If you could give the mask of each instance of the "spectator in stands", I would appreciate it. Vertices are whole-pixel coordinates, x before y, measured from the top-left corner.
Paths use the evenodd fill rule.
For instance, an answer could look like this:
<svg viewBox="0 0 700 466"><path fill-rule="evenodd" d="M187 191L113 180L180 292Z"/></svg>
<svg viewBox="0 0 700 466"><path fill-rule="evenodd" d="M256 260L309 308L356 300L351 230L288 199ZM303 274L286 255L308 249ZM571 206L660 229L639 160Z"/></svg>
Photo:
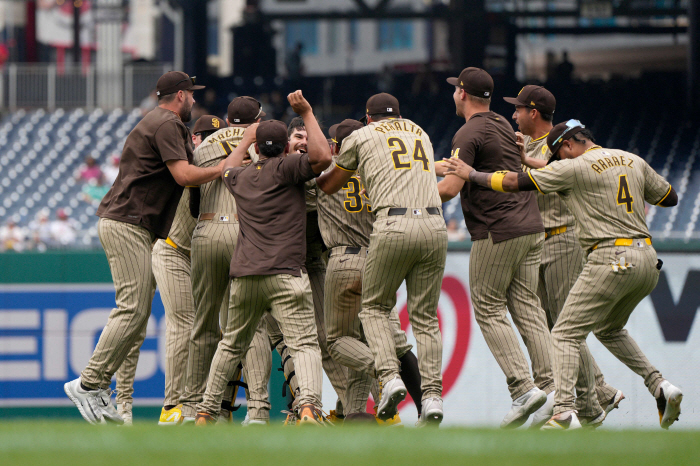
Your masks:
<svg viewBox="0 0 700 466"><path fill-rule="evenodd" d="M52 222L50 228L52 242L59 246L69 246L75 244L77 237L77 229L73 220L69 218L65 210L60 208L57 212L57 219Z"/></svg>
<svg viewBox="0 0 700 466"><path fill-rule="evenodd" d="M0 250L4 251L5 250L22 251L26 249L27 245L27 235L25 229L17 225L17 220L14 218L8 220L6 224L0 228Z"/></svg>
<svg viewBox="0 0 700 466"><path fill-rule="evenodd" d="M556 70L556 75L557 81L561 84L568 84L572 82L574 67L573 63L569 60L568 55L568 51L564 50L562 54L562 61L558 64Z"/></svg>
<svg viewBox="0 0 700 466"><path fill-rule="evenodd" d="M288 50L285 63L287 71L287 77L292 83L299 79L303 74L303 68L301 58L303 50L303 44L299 41L294 48Z"/></svg>
<svg viewBox="0 0 700 466"><path fill-rule="evenodd" d="M119 168L120 154L116 153L109 158L107 163L102 167L102 171L104 176L104 180L105 184L111 186L117 178L119 172Z"/></svg>
<svg viewBox="0 0 700 466"><path fill-rule="evenodd" d="M36 214L35 220L29 223L29 229L31 240L33 244L33 247L40 251L45 251L48 247L53 246L53 243L51 233L51 224L49 221L49 215L47 210L43 209Z"/></svg>
<svg viewBox="0 0 700 466"><path fill-rule="evenodd" d="M377 77L377 88L379 92L389 93L393 93L394 83L394 76L393 71L391 65L385 64L382 70Z"/></svg>
<svg viewBox="0 0 700 466"><path fill-rule="evenodd" d="M84 165L81 169L78 177L79 181L87 182L91 180L100 178L102 176L102 172L99 166L94 158L88 155L85 159Z"/></svg>
<svg viewBox="0 0 700 466"><path fill-rule="evenodd" d="M93 205L97 208L102 199L107 193L111 186L105 183L104 175L102 175L97 179L92 179L84 185L79 196L80 199Z"/></svg>
<svg viewBox="0 0 700 466"><path fill-rule="evenodd" d="M467 236L466 231L460 228L460 223L457 219L453 217L448 221L447 225L447 229L448 241L452 242L455 241L464 241Z"/></svg>

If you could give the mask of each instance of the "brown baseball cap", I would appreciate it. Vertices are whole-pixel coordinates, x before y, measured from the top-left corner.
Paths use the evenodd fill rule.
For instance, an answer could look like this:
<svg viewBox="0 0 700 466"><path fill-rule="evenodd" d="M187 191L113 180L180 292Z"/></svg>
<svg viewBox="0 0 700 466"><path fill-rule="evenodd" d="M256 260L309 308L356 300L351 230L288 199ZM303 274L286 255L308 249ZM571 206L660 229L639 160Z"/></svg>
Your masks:
<svg viewBox="0 0 700 466"><path fill-rule="evenodd" d="M571 119L565 122L560 123L554 126L550 131L547 137L547 144L552 154L548 162L548 164L560 159L559 155L557 153L564 141L569 139L576 134L584 130L585 126L578 120Z"/></svg>
<svg viewBox="0 0 700 466"><path fill-rule="evenodd" d="M227 127L226 123L221 119L213 115L202 115L196 122L193 129L192 133L196 134L200 132L211 131L217 131L220 129Z"/></svg>
<svg viewBox="0 0 700 466"><path fill-rule="evenodd" d="M287 127L283 122L277 120L269 120L263 121L258 125L256 132L256 141L258 145L271 145L276 143L280 143L284 145L288 144Z"/></svg>
<svg viewBox="0 0 700 466"><path fill-rule="evenodd" d="M206 86L196 85L195 84L196 77L192 77L181 71L169 71L159 78L156 85L156 92L157 96L162 96L174 93L183 90L195 90L204 89Z"/></svg>
<svg viewBox="0 0 700 466"><path fill-rule="evenodd" d="M553 114L556 106L556 100L553 94L542 86L532 85L525 85L515 98L511 97L504 97L503 100L516 106L523 106L535 109L542 113Z"/></svg>
<svg viewBox="0 0 700 466"><path fill-rule="evenodd" d="M266 116L266 113L262 111L262 104L252 97L246 96L241 96L233 99L228 106L227 116L230 124L247 124L254 123L259 118Z"/></svg>
<svg viewBox="0 0 700 466"><path fill-rule="evenodd" d="M345 119L340 123L333 125L329 128L329 134L334 142L340 147L342 145L342 141L347 137L354 131L363 127L362 123L360 121L351 119Z"/></svg>
<svg viewBox="0 0 700 466"><path fill-rule="evenodd" d="M493 80L489 73L482 69L474 67L469 67L462 70L459 77L455 77L447 78L447 82L452 85L457 86L465 90L468 94L482 98L490 98L493 92L494 86Z"/></svg>
<svg viewBox="0 0 700 466"><path fill-rule="evenodd" d="M374 95L369 98L366 104L366 112L368 115L383 114L390 114L400 116L399 103L397 98L387 93L380 93Z"/></svg>

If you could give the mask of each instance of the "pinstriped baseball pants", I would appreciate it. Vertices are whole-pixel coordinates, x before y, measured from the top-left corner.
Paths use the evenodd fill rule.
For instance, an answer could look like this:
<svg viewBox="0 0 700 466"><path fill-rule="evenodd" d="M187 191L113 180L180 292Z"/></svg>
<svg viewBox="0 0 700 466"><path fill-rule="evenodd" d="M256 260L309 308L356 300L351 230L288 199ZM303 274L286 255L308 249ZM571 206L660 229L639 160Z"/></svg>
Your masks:
<svg viewBox="0 0 700 466"><path fill-rule="evenodd" d="M548 393L554 390L552 368L551 339L544 310L540 306L537 290L538 272L544 240L544 233L535 233L493 244L492 238L474 241L471 251L469 276L471 298L477 322L491 351L505 375L512 399L516 399L536 386ZM513 321L523 339L531 358L534 383L530 375L527 362L507 315L508 310Z"/></svg>
<svg viewBox="0 0 700 466"><path fill-rule="evenodd" d="M321 408L322 372L321 356L313 311L313 301L307 273L302 273L301 278L286 274L241 277L231 280L231 297L227 324L223 338L219 343L213 359L203 400L197 407L197 412L205 412L215 416L218 412L222 397L227 384L247 350L256 332L263 314L269 310L279 325L294 362L299 388L299 404L311 404Z"/></svg>
<svg viewBox="0 0 700 466"><path fill-rule="evenodd" d="M330 249L327 266L325 284L326 291L324 303L324 311L327 335L328 350L334 360L348 367L348 388L347 392L348 406L345 414L364 412L372 381L377 375L372 353L366 343L359 316L361 305L362 278L367 251L363 248L359 254L344 254L345 246ZM405 333L401 330L397 309L393 307L390 316L397 355L399 359L413 347L408 343Z"/></svg>
<svg viewBox="0 0 700 466"><path fill-rule="evenodd" d="M442 343L437 314L437 310L447 253L447 234L444 220L441 215L429 215L423 208L421 214L412 214L412 208L404 216L388 216L388 209L384 209L378 213L371 236L362 285L362 309L359 314L367 341L374 357L379 380L385 383L392 378L399 375L399 362L389 316L397 301L396 292L406 279L408 313L417 345L417 354L423 399L442 396Z"/></svg>
<svg viewBox="0 0 700 466"><path fill-rule="evenodd" d="M645 383L652 396L663 379L661 374L648 360L637 344L624 328L632 312L640 301L655 289L660 272L656 269L657 257L654 248L641 241L641 247L601 247L591 252L581 274L572 288L561 313L552 331L556 369L555 373L557 388L554 411L555 415L575 408L574 388L578 377L580 360L580 344L591 331L600 342L623 363L643 378ZM630 265L626 270L614 271L611 264L623 258ZM586 383L589 388L596 382L589 376L593 372L588 370L589 378ZM615 254L621 250L625 253Z"/></svg>
<svg viewBox="0 0 700 466"><path fill-rule="evenodd" d="M108 321L100 336L98 343L88 364L81 374L81 382L89 388L108 388L113 374L117 371L146 327L156 286L151 266L151 249L155 236L143 227L101 217L98 223L98 234L107 257L116 291L116 308L111 311Z"/></svg>
<svg viewBox="0 0 700 466"><path fill-rule="evenodd" d="M540 268L538 291L542 306L547 314L550 330L556 322L571 289L578 278L585 262L584 252L579 243L572 225L564 233L547 238L544 243ZM580 417L597 417L601 411L600 405L592 401L588 387L584 384L588 377L584 371L593 370L595 381L595 388L598 402L610 400L616 395L617 389L606 383L604 377L584 340L580 346L581 358L579 380L576 385L576 391L577 395L576 408Z"/></svg>

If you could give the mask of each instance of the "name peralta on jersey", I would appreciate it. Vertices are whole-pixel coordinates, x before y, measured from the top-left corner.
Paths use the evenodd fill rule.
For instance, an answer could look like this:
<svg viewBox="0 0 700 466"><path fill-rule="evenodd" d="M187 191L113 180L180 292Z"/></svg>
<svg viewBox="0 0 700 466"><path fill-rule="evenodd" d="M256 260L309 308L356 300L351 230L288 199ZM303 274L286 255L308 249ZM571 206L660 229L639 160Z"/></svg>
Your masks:
<svg viewBox="0 0 700 466"><path fill-rule="evenodd" d="M441 203L435 173L433 148L429 137L419 126L407 119L396 118L374 122L353 132L343 140L341 152L336 162L339 168L349 171L356 171L365 186L375 212L392 207L440 207Z"/></svg>

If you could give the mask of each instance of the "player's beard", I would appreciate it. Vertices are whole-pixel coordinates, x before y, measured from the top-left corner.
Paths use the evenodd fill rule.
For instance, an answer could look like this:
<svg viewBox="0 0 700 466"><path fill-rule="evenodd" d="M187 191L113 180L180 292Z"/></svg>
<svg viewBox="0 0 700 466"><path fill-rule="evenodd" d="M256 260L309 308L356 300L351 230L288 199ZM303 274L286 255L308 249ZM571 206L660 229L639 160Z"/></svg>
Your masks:
<svg viewBox="0 0 700 466"><path fill-rule="evenodd" d="M191 120L192 104L188 104L187 103L183 104L183 107L181 110L180 116L182 121L186 123L190 121ZM188 105L186 108L184 105Z"/></svg>

